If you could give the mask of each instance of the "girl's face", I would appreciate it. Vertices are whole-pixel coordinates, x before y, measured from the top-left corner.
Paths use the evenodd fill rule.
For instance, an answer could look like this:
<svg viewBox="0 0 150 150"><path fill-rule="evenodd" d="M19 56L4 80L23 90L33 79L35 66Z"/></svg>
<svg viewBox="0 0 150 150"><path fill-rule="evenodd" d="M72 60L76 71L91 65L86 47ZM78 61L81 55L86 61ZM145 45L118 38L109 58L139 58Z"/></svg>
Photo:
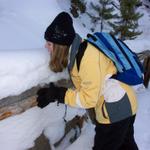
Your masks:
<svg viewBox="0 0 150 150"><path fill-rule="evenodd" d="M53 43L48 41L46 41L45 46L45 48L47 48L49 53L51 54L53 51Z"/></svg>

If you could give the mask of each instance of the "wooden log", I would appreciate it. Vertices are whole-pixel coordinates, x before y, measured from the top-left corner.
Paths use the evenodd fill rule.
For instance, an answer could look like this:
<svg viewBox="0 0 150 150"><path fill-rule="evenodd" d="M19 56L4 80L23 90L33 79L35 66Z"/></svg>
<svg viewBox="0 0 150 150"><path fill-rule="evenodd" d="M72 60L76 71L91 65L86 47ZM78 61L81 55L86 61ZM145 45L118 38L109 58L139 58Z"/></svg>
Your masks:
<svg viewBox="0 0 150 150"><path fill-rule="evenodd" d="M146 50L144 51L143 51L137 54L139 58L143 65L144 71L144 85L147 89L149 84L150 78L150 50Z"/></svg>
<svg viewBox="0 0 150 150"><path fill-rule="evenodd" d="M150 56L150 50L145 50L139 53L137 53L138 56L141 62L143 60L147 57Z"/></svg>
<svg viewBox="0 0 150 150"><path fill-rule="evenodd" d="M149 56L145 58L143 63L144 71L144 84L147 89L149 84L150 78L150 56Z"/></svg>
<svg viewBox="0 0 150 150"><path fill-rule="evenodd" d="M11 116L22 113L23 112L30 108L31 108L37 105L36 98L36 96L31 96L31 97L24 99L24 100L17 103L12 104L8 106L2 107L0 110L0 120L2 120Z"/></svg>
<svg viewBox="0 0 150 150"><path fill-rule="evenodd" d="M34 87L20 94L21 95L11 96L7 97L0 100L0 120L2 120L9 117L14 115L19 114L35 106L37 106L36 97L38 96L36 95L37 91L42 87L38 86L36 87ZM55 83L57 87L58 86L61 86L68 87L72 86L72 84L70 80L62 79ZM43 86L46 87L49 85L47 84L45 85Z"/></svg>

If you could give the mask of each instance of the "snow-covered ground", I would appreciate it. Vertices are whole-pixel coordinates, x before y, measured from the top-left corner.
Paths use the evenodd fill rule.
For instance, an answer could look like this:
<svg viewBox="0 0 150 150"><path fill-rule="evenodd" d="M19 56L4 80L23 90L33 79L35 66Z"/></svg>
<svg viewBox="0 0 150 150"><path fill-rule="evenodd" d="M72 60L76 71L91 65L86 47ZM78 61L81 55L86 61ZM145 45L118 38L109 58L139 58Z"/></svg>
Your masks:
<svg viewBox="0 0 150 150"><path fill-rule="evenodd" d="M149 99L150 95L150 87L148 90L138 93L138 98L139 108L137 113L137 117L135 123L135 137L137 141L139 148L139 150L146 150L150 149L150 131L149 129L150 125L150 121L149 117L150 113L150 103Z"/></svg>
<svg viewBox="0 0 150 150"><path fill-rule="evenodd" d="M32 87L43 83L57 80L59 78L65 78L67 73L66 72L60 73L56 75L49 71L48 66L49 59L49 55L47 51L44 47L45 42L44 39L44 32L46 28L58 13L62 11L57 2L58 1L46 0L38 0L38 2L35 0L28 0L24 1L14 0L8 1L10 0L0 0L0 84L0 99L8 96L9 95L16 95ZM83 36L87 33L86 29L79 27L79 24L75 23L75 27L77 31Z"/></svg>
<svg viewBox="0 0 150 150"><path fill-rule="evenodd" d="M36 49L30 49L4 50L0 50L0 95L0 99L6 97L10 95L15 95L19 94L28 89L39 84L42 84L47 83L51 81L55 81L61 78L66 78L68 77L67 70L62 73L54 73L50 70L48 66L49 60L49 55L47 50L43 48L39 49L38 48Z"/></svg>
<svg viewBox="0 0 150 150"><path fill-rule="evenodd" d="M58 13L62 11L62 9L69 10L67 7L68 2L64 0L25 0L21 1L17 0L0 0L0 72L0 99L12 95L17 95L30 88L39 84L49 83L51 81L55 81L59 79L68 77L67 71L57 74L50 71L48 67L49 55L47 51L44 47L44 42L43 36L45 29ZM64 123L63 118L66 106L62 105L57 106L55 102L42 109L35 107L19 115L11 117L0 122L0 150L25 150L34 145L34 140L44 131L45 135L50 139L50 143L55 143L63 134L64 128ZM150 89L142 91L137 94L139 103L139 110L137 114L137 118L135 124L135 136L140 149L141 150L148 150L150 146L150 133L149 129L150 123L149 119L150 113L150 103L149 99L150 95ZM85 123L81 136L74 143L70 145L64 142L61 148L56 150L76 150L74 149L83 150L91 150L94 134L94 126L89 123ZM142 9L140 10L146 14L140 21L140 28L143 30L143 34L137 39L133 41L127 41L127 43L136 53L146 49L150 49L150 44L149 40L150 36L149 29L150 21L147 12ZM78 19L74 19L75 30L84 37L88 31L82 27L81 23ZM68 107L67 116L68 120L77 114L83 114L84 110L72 108Z"/></svg>
<svg viewBox="0 0 150 150"><path fill-rule="evenodd" d="M6 119L0 122L0 148L3 150L24 150L33 147L35 139L43 132L49 139L52 146L56 142L63 136L65 123L63 119L65 112L65 105L61 104L58 107L56 103L52 103L47 106L43 109L36 107L32 108L21 114ZM150 103L149 99L150 95L150 87L148 90L144 90L137 94L138 97L139 107L135 124L135 138L139 147L139 150L148 150L150 146L150 132L149 130L150 122L149 118L150 114ZM95 133L94 130L94 126L89 122L85 123L80 136L72 145L68 142L71 135L63 141L59 147L53 150L77 150L75 149L82 150L92 150L92 147ZM66 120L69 120L75 116L76 114L81 115L85 113L85 110L68 107L67 110Z"/></svg>

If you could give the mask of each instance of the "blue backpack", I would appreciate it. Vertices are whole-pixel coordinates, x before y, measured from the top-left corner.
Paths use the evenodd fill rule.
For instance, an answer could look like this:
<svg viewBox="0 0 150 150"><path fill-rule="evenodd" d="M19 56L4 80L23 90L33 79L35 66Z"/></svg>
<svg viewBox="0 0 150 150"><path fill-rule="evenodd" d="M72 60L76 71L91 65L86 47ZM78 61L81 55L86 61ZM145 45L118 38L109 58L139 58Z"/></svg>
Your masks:
<svg viewBox="0 0 150 150"><path fill-rule="evenodd" d="M90 43L103 53L105 55L112 60L115 65L117 69L117 74L112 76L111 78L113 78L123 82L130 85L135 85L143 83L143 75L142 77L143 72L143 68L136 54L130 50L130 48L122 41L116 38L110 34L109 33L101 32L97 32L93 34L88 34L87 37L86 41Z"/></svg>

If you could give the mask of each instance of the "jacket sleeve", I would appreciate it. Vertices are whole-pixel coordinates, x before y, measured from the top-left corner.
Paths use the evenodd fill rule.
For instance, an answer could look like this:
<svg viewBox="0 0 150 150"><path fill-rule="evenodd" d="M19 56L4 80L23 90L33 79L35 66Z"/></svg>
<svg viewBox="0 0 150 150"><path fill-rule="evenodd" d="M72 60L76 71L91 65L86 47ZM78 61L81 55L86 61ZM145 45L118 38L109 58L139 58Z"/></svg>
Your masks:
<svg viewBox="0 0 150 150"><path fill-rule="evenodd" d="M98 100L100 96L102 88L104 76L101 70L100 57L100 52L97 50L95 48L90 50L91 47L89 47L83 57L81 61L79 73L80 82L80 86L79 88L74 90L72 89L68 89L65 96L65 103L71 106L75 107L86 108L90 108L95 107Z"/></svg>

